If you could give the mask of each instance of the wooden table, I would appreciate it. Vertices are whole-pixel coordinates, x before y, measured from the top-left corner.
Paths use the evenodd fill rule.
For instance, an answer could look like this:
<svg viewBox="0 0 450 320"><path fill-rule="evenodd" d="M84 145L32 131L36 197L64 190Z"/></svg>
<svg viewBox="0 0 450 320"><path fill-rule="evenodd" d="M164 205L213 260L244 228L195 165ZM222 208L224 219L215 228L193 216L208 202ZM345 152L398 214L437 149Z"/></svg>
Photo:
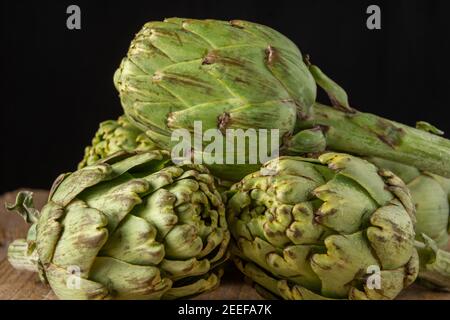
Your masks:
<svg viewBox="0 0 450 320"><path fill-rule="evenodd" d="M22 218L15 214L6 212L4 205L5 202L14 203L17 191L13 191L0 196L0 300L9 299L43 300L56 299L49 286L41 283L36 274L25 271L18 271L12 268L6 258L6 254L8 245L12 240L25 237L28 227ZM249 283L244 281L244 277L235 268L231 267L223 277L221 286L217 289L211 292L203 294L195 298L201 300L240 300L244 299L251 300L257 300L262 299ZM450 300L450 293L436 292L426 289L418 285L413 285L398 297L403 300L419 299L430 300L435 299ZM36 208L40 209L45 202L48 194L47 190L33 190Z"/></svg>

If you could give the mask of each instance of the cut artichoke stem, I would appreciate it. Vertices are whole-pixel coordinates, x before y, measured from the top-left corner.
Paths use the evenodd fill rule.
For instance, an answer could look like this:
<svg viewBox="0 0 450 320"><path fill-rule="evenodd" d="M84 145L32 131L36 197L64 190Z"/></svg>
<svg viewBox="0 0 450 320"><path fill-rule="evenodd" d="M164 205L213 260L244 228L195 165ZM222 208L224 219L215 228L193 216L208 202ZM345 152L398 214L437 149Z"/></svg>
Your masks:
<svg viewBox="0 0 450 320"><path fill-rule="evenodd" d="M7 256L9 262L15 269L35 272L39 272L39 258L37 252L34 248L31 248L30 244L27 240L23 239L17 239L10 244L8 248L8 252Z"/></svg>
<svg viewBox="0 0 450 320"><path fill-rule="evenodd" d="M5 203L5 208L9 211L14 211L21 216L22 216L27 223L31 224L27 234L27 239L16 239L9 245L7 255L8 260L15 269L36 272L40 273L39 262L39 257L36 248L36 226L40 214L38 210L34 208L33 193L28 191L19 191L16 196L16 202L12 204Z"/></svg>
<svg viewBox="0 0 450 320"><path fill-rule="evenodd" d="M297 121L295 131L297 135L302 134L302 130L320 127L325 137L327 149L351 153L362 156L375 156L395 161L416 167L423 170L438 174L445 177L450 177L450 141L442 137L367 113L357 112L351 113L342 111L322 104L316 103L310 118ZM290 140L296 141L295 134ZM295 144L290 148L295 150ZM316 150L320 152L324 150Z"/></svg>
<svg viewBox="0 0 450 320"><path fill-rule="evenodd" d="M450 252L440 249L433 239L424 234L421 234L425 242L416 241L415 244L419 251L421 268L419 274L420 278L432 284L433 288L447 291L450 290Z"/></svg>

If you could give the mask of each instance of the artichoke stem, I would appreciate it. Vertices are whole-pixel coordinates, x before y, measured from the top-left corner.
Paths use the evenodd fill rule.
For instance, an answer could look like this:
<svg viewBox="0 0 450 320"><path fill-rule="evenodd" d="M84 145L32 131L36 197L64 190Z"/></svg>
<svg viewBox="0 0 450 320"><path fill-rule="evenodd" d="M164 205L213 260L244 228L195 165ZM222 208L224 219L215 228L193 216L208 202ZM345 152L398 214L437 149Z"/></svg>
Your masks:
<svg viewBox="0 0 450 320"><path fill-rule="evenodd" d="M450 253L440 250L446 254L446 259L445 263L446 267L441 268L437 265L435 265L431 268L426 267L425 270L421 269L419 273L419 278L431 284L433 288L437 290L446 291L450 292L450 267L449 269L450 263Z"/></svg>
<svg viewBox="0 0 450 320"><path fill-rule="evenodd" d="M351 153L358 155L378 157L409 165L446 177L450 177L450 141L439 136L367 113L357 112L351 113L342 111L332 107L315 103L310 119L298 120L295 131L296 135L301 134L303 130L320 127L325 137L327 149L332 150ZM296 149L295 141L297 136L293 136L291 149Z"/></svg>
<svg viewBox="0 0 450 320"><path fill-rule="evenodd" d="M421 234L425 242L416 241L416 247L418 248L421 259L421 265L419 277L427 282L437 289L448 291L450 290L450 252L440 249L437 245L434 240L424 234Z"/></svg>
<svg viewBox="0 0 450 320"><path fill-rule="evenodd" d="M31 248L29 243L24 239L17 239L10 244L8 250L8 260L15 269L35 272L39 272L38 265L39 260L37 252L34 248Z"/></svg>

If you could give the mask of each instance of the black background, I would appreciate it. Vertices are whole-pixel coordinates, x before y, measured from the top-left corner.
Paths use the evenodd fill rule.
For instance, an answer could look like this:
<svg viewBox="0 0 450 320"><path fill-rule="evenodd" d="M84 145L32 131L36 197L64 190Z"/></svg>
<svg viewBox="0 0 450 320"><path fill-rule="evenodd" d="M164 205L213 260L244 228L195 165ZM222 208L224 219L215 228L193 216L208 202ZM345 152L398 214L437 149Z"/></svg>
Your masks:
<svg viewBox="0 0 450 320"><path fill-rule="evenodd" d="M351 105L362 111L370 112L411 125L417 120L428 121L450 133L450 79L450 36L449 1L402 0L392 1L325 0L280 1L176 1L172 0L144 1L72 1L44 2L2 1L2 37L0 45L2 53L1 136L1 178L0 192L21 187L33 187L48 188L59 173L73 170L83 155L84 146L89 143L100 121L117 117L122 111L112 81L112 77L133 36L145 22L173 16L196 18L243 19L269 25L289 37L324 70L348 91ZM366 8L371 4L380 5L382 13L382 30L368 30L366 26ZM66 9L72 3L81 7L81 30L67 30L66 25Z"/></svg>

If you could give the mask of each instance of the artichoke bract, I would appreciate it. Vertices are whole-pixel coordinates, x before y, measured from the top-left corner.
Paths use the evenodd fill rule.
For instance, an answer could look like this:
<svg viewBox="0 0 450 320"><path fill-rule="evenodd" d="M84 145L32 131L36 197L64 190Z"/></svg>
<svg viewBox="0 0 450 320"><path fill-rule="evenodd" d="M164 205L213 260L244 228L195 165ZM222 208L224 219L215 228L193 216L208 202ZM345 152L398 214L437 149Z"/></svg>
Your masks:
<svg viewBox="0 0 450 320"><path fill-rule="evenodd" d="M117 152L143 152L157 149L152 141L140 130L129 122L130 121L123 115L116 120L108 120L100 123L99 127L94 137L90 146L86 147L83 159L78 165L78 169L94 164L100 160L112 155Z"/></svg>
<svg viewBox="0 0 450 320"><path fill-rule="evenodd" d="M346 92L301 54L297 46L282 34L268 27L259 24L238 20L226 21L170 18L163 21L149 22L137 33L130 46L127 54L114 76L114 83L119 93L124 112L133 124L140 128L161 148L168 150L173 148L172 134L178 129L186 130L195 138L202 134L200 148L195 148L194 154L209 160L203 162L216 175L229 180L237 181L247 174L256 170L267 158L257 159L256 164L252 163L250 154L257 149L242 145L220 151L207 149L210 139L202 135L208 130L214 130L222 134L222 140L230 142L236 141L225 134L231 130L255 130L261 133L265 130L279 129L278 134L267 135L270 145L258 137L258 149L272 150L279 147L279 155L319 153L326 149L366 156L378 156L410 165L450 178L450 141L431 133L413 128L370 114L360 112L349 106ZM316 103L317 84L327 92L334 106L324 108ZM245 159L245 165L235 161L241 154ZM196 132L195 122L201 123L201 132ZM278 146L272 144L272 137L278 140ZM220 161L208 163L211 159ZM223 161L232 159L231 163Z"/></svg>
<svg viewBox="0 0 450 320"><path fill-rule="evenodd" d="M406 287L415 280L419 270L419 259L414 244L414 207L408 190L402 181L388 170L380 170L365 160L345 154L325 153L318 160L296 157L283 157L268 162L259 171L248 176L232 187L227 196L227 218L235 244L232 249L238 267L248 277L272 294L287 299L393 299Z"/></svg>
<svg viewBox="0 0 450 320"><path fill-rule="evenodd" d="M61 175L54 183L47 203L39 214L31 206L30 193L19 193L17 203L8 209L15 209L33 224L26 240L16 240L9 246L8 259L15 268L38 271L44 281L48 282L58 297L62 299L172 299L194 295L217 287L223 270L219 265L228 258L227 247L230 237L225 218L224 204L214 185L214 179L204 167L198 165L174 166L165 151L151 151L144 153L132 154L120 153L72 173Z"/></svg>

